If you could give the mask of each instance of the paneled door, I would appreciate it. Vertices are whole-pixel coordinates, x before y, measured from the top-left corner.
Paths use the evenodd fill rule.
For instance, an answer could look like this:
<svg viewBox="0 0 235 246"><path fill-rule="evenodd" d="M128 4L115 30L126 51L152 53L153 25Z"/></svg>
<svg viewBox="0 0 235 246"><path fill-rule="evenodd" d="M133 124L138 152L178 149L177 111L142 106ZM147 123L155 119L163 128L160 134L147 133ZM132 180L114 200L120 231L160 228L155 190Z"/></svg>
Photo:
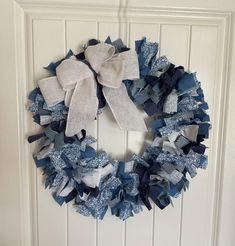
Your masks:
<svg viewBox="0 0 235 246"><path fill-rule="evenodd" d="M5 118L1 126L9 130L1 129L1 153L4 152L1 161L9 165L16 163L10 167L2 166L4 173L9 173L8 177L4 176L1 181L3 186L12 177L16 181L3 189L20 201L20 207L12 207L12 211L18 211L10 218L14 224L14 218L20 217L20 224L13 225L20 229L17 234L21 240L21 244L17 237L11 239L13 243L8 243L7 239L11 232L9 220L6 224L4 237L0 238L0 245L7 246L114 246L206 246L217 245L218 220L221 179L221 173L223 162L226 110L225 112L229 38L231 13L219 11L198 11L191 9L183 9L127 6L126 1L115 1L111 7L106 1L84 4L61 2L55 4L54 1L38 2L4 1L4 8L0 8L0 14L5 15L4 10L8 11L12 18L8 28L7 23L1 24L9 38L2 48L12 45L14 49L9 52L10 59L5 61L6 75L3 79L5 93L1 92ZM134 49L134 41L143 37L159 43L159 55L166 55L173 64L183 65L185 69L191 72L197 71L197 75L200 80L209 104L212 124L211 136L208 145L209 164L206 171L200 171L196 179L191 180L189 191L173 201L174 207L169 206L162 211L154 206L150 212L146 210L134 217L123 222L109 213L102 222L89 217L84 217L77 213L71 204L60 207L56 204L51 195L50 191L44 189L42 171L36 169L31 156L35 146L29 146L26 141L26 136L30 133L37 131L25 106L28 92L34 88L37 80L49 75L43 68L51 61L55 61L61 58L71 49L76 53L80 51L84 43L91 38L97 38L103 41L108 35L113 39L122 38L127 45ZM104 112L90 128L89 132L98 139L96 148L104 149L115 157L125 156L131 152L141 152L141 144L144 140L144 134L120 130L113 118L109 108L105 108ZM232 246L232 244L220 244L217 246ZM9 204L12 199L8 197ZM2 151L5 145L6 149Z"/></svg>

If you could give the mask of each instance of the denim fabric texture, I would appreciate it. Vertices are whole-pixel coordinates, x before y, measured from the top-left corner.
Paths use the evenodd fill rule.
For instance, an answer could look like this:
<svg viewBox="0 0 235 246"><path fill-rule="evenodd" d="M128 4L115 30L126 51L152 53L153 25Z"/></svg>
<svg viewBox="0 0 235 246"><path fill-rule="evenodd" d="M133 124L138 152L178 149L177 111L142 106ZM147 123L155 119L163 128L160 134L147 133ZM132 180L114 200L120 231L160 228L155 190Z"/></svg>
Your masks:
<svg viewBox="0 0 235 246"><path fill-rule="evenodd" d="M39 151L33 155L36 166L42 169L45 176L45 188L51 188L56 203L60 205L73 201L76 211L86 216L92 216L98 219L103 219L109 207L112 214L124 220L142 211L144 205L150 210L152 206L151 200L162 210L172 202L171 197L177 197L189 187L189 177L196 177L198 167L205 170L208 162L205 153L206 147L202 142L209 137L210 123L210 118L206 111L209 105L205 102L203 91L195 73L186 72L182 66L176 66L168 61L165 56L158 58L158 44L150 42L145 39L135 41L138 58L140 73L140 80L123 80L129 96L136 106L144 110L151 120L149 128L153 137L153 142L144 151L142 155L133 154L132 158L126 162L122 160L114 160L104 151L97 151L91 146L96 140L91 136L87 136L85 128L76 136L66 137L65 132L68 109L63 102L59 103L52 107L47 106L39 88L36 88L27 95L29 100L28 109L33 115L33 121L41 127L41 133L28 137L29 143L38 142ZM76 55L70 50L62 60L50 63L46 68L52 75L56 75L56 67L64 60L72 56L81 61L86 63L84 52ZM120 39L113 42L109 36L105 42L114 46L117 54L129 50ZM102 91L102 86L98 85L97 94L99 105L98 114L102 115L102 109L106 104ZM92 39L83 47L85 48L90 45L97 45L100 41Z"/></svg>

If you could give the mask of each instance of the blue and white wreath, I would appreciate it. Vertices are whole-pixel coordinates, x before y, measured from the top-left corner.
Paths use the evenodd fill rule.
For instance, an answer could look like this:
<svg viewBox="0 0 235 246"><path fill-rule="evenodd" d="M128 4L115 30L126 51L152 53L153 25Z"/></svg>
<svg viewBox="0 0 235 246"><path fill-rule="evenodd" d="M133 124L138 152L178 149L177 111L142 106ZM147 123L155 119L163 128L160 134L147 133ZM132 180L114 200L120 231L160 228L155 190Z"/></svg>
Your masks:
<svg viewBox="0 0 235 246"><path fill-rule="evenodd" d="M196 168L207 168L207 157L204 153L206 148L202 143L208 136L210 125L210 119L206 111L208 107L201 86L194 73L185 72L182 66L177 67L168 61L165 55L157 59L158 43L147 42L146 38L135 42L135 52L126 47L120 39L112 42L109 36L104 43L92 38L84 47L84 51L76 55L70 50L64 59L55 62L46 67L52 76L38 81L38 87L31 91L28 97L29 101L28 110L33 113L33 120L41 126L41 133L28 137L28 142L38 141L39 151L33 155L37 168L42 168L45 176L45 186L53 190L53 196L58 205L74 201L77 212L87 216L91 215L95 218L102 219L110 206L112 214L123 220L141 211L143 206L152 209L151 199L161 210L171 203L171 197L176 197L189 187L188 175L193 177L197 174ZM93 121L107 104L121 129L139 131L152 131L153 141L145 150L142 156L135 154L126 162L122 160L114 160L104 151L97 151L91 146L97 139L86 135L87 126ZM150 118L152 124L147 127L136 107L142 108Z"/></svg>

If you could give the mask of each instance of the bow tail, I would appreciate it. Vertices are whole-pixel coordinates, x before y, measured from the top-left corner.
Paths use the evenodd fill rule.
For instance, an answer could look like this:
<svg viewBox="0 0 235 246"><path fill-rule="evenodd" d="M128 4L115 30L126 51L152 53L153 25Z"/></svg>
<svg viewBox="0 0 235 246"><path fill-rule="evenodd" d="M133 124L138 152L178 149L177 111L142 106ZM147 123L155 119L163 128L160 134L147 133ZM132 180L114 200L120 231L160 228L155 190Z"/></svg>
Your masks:
<svg viewBox="0 0 235 246"><path fill-rule="evenodd" d="M79 133L82 129L86 129L89 124L89 123L93 122L97 114L98 104L98 100L96 94L97 86L95 81L93 77L91 77L84 79L83 83L77 83L72 96L69 109L66 128L65 134L69 137L73 136Z"/></svg>
<svg viewBox="0 0 235 246"><path fill-rule="evenodd" d="M129 97L127 93L127 91L125 86L122 82L120 88L112 88L104 86L103 87L103 93L106 100L118 124L121 129L137 131L147 131L147 128L144 121L141 116L141 115L136 107Z"/></svg>

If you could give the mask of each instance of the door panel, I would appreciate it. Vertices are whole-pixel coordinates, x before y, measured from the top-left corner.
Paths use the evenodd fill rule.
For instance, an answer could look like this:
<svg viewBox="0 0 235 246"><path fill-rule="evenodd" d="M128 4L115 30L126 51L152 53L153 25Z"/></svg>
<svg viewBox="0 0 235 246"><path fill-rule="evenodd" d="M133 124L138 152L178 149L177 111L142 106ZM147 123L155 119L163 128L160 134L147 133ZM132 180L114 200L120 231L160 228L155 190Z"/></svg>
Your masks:
<svg viewBox="0 0 235 246"><path fill-rule="evenodd" d="M216 245L216 230L219 225L217 218L219 209L218 200L220 196L219 190L221 183L216 182L221 179L220 172L222 167L225 127L223 119L225 104L227 79L226 75L229 34L230 14L225 12L164 9L143 7L141 8L127 7L127 1L121 1L120 8L97 5L85 6L69 5L65 0L63 4L37 4L30 1L26 3L14 2L14 11L15 19L14 28L16 39L16 54L17 104L12 105L12 109L18 110L17 118L19 162L20 170L14 169L19 175L21 203L21 208L29 208L21 214L21 223L22 245L27 246L73 246L77 245L92 246L104 246L108 245L127 246L138 245L155 246L203 246ZM70 48L76 53L80 51L84 43L91 38L97 38L104 40L109 34L113 40L120 37L133 49L135 40L146 36L149 40L159 42L159 55L166 55L170 61L178 65L182 65L191 72L196 71L204 89L210 108L210 113L213 126L210 141L207 142L209 159L209 165L207 171L201 171L197 177L191 181L189 190L173 202L175 207L168 207L162 211L155 206L150 212L146 209L140 214L123 222L109 213L102 222L84 217L75 212L73 204L58 206L51 196L50 191L44 189L42 173L34 167L31 156L35 146L29 146L25 140L25 136L38 130L31 121L30 115L25 111L26 97L27 93L35 86L38 79L48 76L47 72L42 68L50 62L62 58ZM115 158L127 159L133 152L140 153L142 149L142 142L150 140L151 136L140 133L122 131L118 127L108 107L87 131L98 139L95 147L99 150L104 149Z"/></svg>

